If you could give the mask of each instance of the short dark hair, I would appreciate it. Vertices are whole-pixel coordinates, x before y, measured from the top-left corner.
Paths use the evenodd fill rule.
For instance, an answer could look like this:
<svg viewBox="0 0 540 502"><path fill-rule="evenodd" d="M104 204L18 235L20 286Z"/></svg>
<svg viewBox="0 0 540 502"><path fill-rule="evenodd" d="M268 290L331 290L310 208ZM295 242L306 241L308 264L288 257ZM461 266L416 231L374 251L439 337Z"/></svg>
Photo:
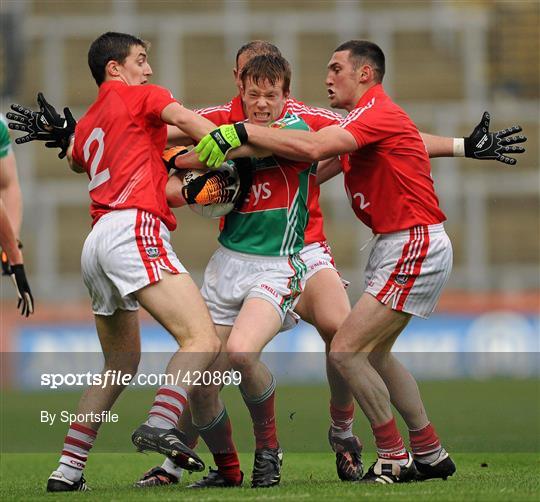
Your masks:
<svg viewBox="0 0 540 502"><path fill-rule="evenodd" d="M135 36L128 34L113 32L107 32L98 37L90 46L88 54L88 62L92 75L99 87L105 79L105 68L108 62L112 60L116 61L122 64L128 56L133 46L141 46L145 49L149 49L149 43Z"/></svg>
<svg viewBox="0 0 540 502"><path fill-rule="evenodd" d="M363 64L369 63L373 68L377 81L382 82L385 72L385 57L381 48L377 45L371 42L362 40L350 40L337 47L334 52L347 51L351 52L349 57L353 59L353 68L356 69Z"/></svg>
<svg viewBox="0 0 540 502"><path fill-rule="evenodd" d="M238 67L238 61L241 55L247 53L253 56L263 55L268 54L279 56L281 56L281 53L277 46L269 42L262 40L253 40L243 45L238 51L236 57L236 67Z"/></svg>
<svg viewBox="0 0 540 502"><path fill-rule="evenodd" d="M240 76L241 80L244 85L248 78L257 85L267 80L272 85L276 85L281 79L283 82L283 89L284 93L288 93L290 89L291 75L291 69L287 60L280 55L265 54L253 57L246 64L242 70Z"/></svg>

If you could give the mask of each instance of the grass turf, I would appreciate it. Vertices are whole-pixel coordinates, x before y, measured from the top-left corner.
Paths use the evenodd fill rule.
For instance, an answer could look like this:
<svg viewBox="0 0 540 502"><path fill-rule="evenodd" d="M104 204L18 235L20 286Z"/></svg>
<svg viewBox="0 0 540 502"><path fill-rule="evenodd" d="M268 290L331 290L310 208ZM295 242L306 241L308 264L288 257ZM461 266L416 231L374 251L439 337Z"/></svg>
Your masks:
<svg viewBox="0 0 540 502"><path fill-rule="evenodd" d="M326 441L328 422L328 391L326 386L278 386L276 412L280 440L286 452L282 485L276 489L254 491L248 488L227 490L214 490L192 493L179 487L141 491L131 488L132 483L145 471L160 462L159 456L135 454L129 439L132 430L144 419L154 393L151 389L130 389L123 394L114 409L119 416L119 423L103 425L87 466L86 476L95 492L78 496L104 500L159 500L178 499L203 501L208 500L266 499L293 500L356 499L360 498L413 500L533 500L539 498L540 384L538 380L516 380L501 379L482 381L474 380L423 382L419 384L429 415L458 466L458 473L447 482L437 481L395 486L375 486L351 485L339 482L335 473L334 460ZM9 392L1 394L0 450L0 496L2 500L55 499L63 496L44 494L46 479L55 466L68 424L56 422L53 426L40 423L40 411L74 410L80 394L76 392ZM225 388L224 394L247 481L251 470L253 441L249 416L236 388ZM361 412L357 410L354 430L365 441L365 465L374 460L373 445L368 423ZM201 474L185 477L184 485L199 478ZM207 464L212 465L211 457L204 453Z"/></svg>
<svg viewBox="0 0 540 502"><path fill-rule="evenodd" d="M56 466L57 456L52 454L7 454L3 456L0 467L2 481L0 492L1 500L65 500L73 497L89 500L181 500L185 501L272 500L354 500L362 499L379 500L393 499L422 501L433 500L501 501L538 500L539 490L539 463L537 455L528 453L501 454L493 453L453 454L459 471L447 481L433 480L427 482L388 486L378 486L345 483L338 481L334 471L333 458L330 453L290 453L285 455L282 486L270 489L251 489L247 479L243 488L188 491L184 486L200 478L201 474L186 475L180 485L140 490L130 485L147 469L161 461L157 455L97 453L91 457L86 470L86 476L93 491L88 493L70 494L46 494L45 484L52 467ZM252 460L251 454L242 454L241 458L248 479ZM366 460L374 460L373 454L368 454ZM205 461L211 462L209 456L205 454Z"/></svg>

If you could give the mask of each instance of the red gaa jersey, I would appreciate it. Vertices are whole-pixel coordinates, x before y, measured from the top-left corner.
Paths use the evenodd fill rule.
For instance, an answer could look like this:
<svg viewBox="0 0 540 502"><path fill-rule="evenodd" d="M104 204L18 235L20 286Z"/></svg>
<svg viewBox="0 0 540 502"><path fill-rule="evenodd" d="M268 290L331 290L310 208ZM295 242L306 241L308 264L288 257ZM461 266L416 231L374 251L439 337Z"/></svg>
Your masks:
<svg viewBox="0 0 540 502"><path fill-rule="evenodd" d="M308 106L293 98L288 98L282 115L289 113L297 115L304 120L311 130L316 131L326 126L338 124L343 117L337 113L327 109ZM314 171L310 176L308 199L309 218L305 233L305 245L326 240L323 227L323 218L319 203L320 187L316 183L316 174ZM196 112L204 116L217 125L232 123L246 120L240 95L235 97L225 105L196 110Z"/></svg>
<svg viewBox="0 0 540 502"><path fill-rule="evenodd" d="M167 126L161 119L162 110L175 100L167 89L151 84L130 86L120 81L107 81L100 86L97 99L76 125L73 160L85 169L90 179L89 190L91 199L90 212L94 225L102 215L114 210L135 208L147 211L161 219L170 231L176 229L176 220L166 201L165 188L168 177L161 158L167 139Z"/></svg>
<svg viewBox="0 0 540 502"><path fill-rule="evenodd" d="M370 89L364 94L355 108L342 120L340 126L352 134L358 145L358 150L350 154L348 164L344 164L346 190L353 209L358 218L372 229L374 233L388 233L407 229L419 225L438 224L446 219L440 208L434 189L429 159L426 149L417 128L405 112L392 101L385 93L382 85L378 84Z"/></svg>

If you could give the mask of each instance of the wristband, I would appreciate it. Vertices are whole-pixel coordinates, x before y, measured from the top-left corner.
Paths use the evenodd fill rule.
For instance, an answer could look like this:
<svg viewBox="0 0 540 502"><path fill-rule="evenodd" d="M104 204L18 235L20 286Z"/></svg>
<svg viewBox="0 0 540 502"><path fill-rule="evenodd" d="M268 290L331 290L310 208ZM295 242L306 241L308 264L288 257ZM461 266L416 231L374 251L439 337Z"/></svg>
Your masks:
<svg viewBox="0 0 540 502"><path fill-rule="evenodd" d="M453 157L464 157L465 155L465 139L463 138L453 138Z"/></svg>
<svg viewBox="0 0 540 502"><path fill-rule="evenodd" d="M246 128L244 124L240 122L238 122L233 125L238 136L238 138L241 144L245 144L247 142L248 138L248 134Z"/></svg>

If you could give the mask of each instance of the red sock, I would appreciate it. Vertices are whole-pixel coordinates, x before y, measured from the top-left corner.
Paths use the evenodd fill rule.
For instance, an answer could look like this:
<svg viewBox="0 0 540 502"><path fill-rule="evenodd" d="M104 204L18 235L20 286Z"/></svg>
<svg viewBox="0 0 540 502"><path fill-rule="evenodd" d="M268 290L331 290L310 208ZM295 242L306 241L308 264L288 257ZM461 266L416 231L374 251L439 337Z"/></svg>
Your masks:
<svg viewBox="0 0 540 502"><path fill-rule="evenodd" d="M352 403L348 406L344 408L337 407L330 401L330 411L332 431L333 435L337 436L343 439L352 436L352 427L354 415L354 403Z"/></svg>
<svg viewBox="0 0 540 502"><path fill-rule="evenodd" d="M430 422L428 425L421 429L417 430L410 430L409 432L410 444L413 454L418 455L427 455L440 450L441 444L438 436L434 428Z"/></svg>
<svg viewBox="0 0 540 502"><path fill-rule="evenodd" d="M275 381L272 377L272 381L268 389L260 396L255 398L249 397L242 393L243 398L250 413L252 419L254 432L256 443L256 449L269 448L275 449L279 447L279 443L277 437L274 406L275 396Z"/></svg>
<svg viewBox="0 0 540 502"><path fill-rule="evenodd" d="M378 456L381 458L396 460L407 458L408 455L402 438L396 426L395 418L392 418L391 420L384 424L376 426L371 425L374 434L376 443Z"/></svg>
<svg viewBox="0 0 540 502"><path fill-rule="evenodd" d="M177 426L178 422L187 402L187 392L183 387L170 385L163 385L158 390L147 420L145 423L153 427L169 429Z"/></svg>
<svg viewBox="0 0 540 502"><path fill-rule="evenodd" d="M225 478L234 482L241 482L241 477L240 464L236 449L232 437L232 426L225 407L220 414L209 424L198 428L199 433L213 455L219 473Z"/></svg>

